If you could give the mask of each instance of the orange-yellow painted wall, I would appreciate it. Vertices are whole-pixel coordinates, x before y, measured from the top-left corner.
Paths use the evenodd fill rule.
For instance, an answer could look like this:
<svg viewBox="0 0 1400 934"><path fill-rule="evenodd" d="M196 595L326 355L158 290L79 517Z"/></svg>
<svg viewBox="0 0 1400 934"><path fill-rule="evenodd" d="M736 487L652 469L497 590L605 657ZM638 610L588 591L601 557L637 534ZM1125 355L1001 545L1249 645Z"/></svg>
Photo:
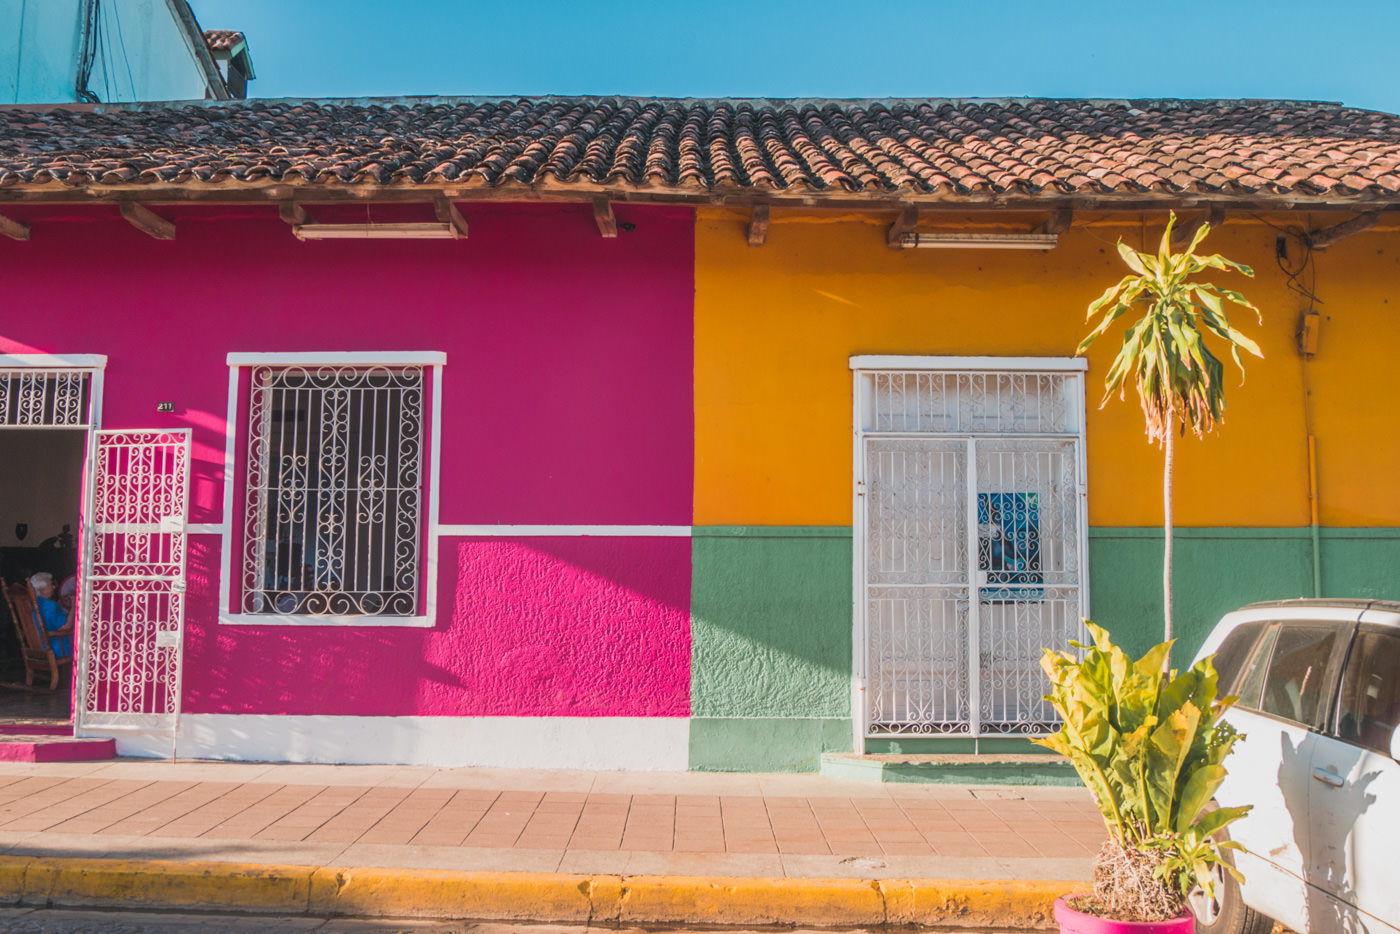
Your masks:
<svg viewBox="0 0 1400 934"><path fill-rule="evenodd" d="M1081 217L1051 253L886 249L887 217L774 217L764 247L747 246L744 215L716 208L697 215L695 329L696 525L843 525L851 523L852 417L850 355L872 353L945 355L1070 356L1083 333L1085 306L1125 271L1113 248L1120 235L1134 245L1155 244L1166 217L1154 215L1143 225ZM1308 365L1314 394L1322 524L1337 526L1400 525L1400 489L1390 466L1400 461L1400 369L1393 363L1400 344L1400 232L1377 229L1315 254L1315 291L1325 304L1320 354ZM1225 424L1216 437L1179 444L1175 520L1182 526L1300 526L1309 523L1303 366L1293 339L1304 300L1290 290L1274 258L1276 230L1258 221L1233 219L1206 240L1208 247L1256 268L1256 280L1218 274L1220 282L1244 291L1265 312L1264 324L1237 319L1263 346L1266 360L1247 359L1248 381L1231 374ZM1146 443L1134 399L1097 409L1104 373L1120 338L1102 340L1090 353L1088 443L1091 526L1161 525L1161 453ZM1302 224L1305 216L1270 217L1275 223Z"/></svg>

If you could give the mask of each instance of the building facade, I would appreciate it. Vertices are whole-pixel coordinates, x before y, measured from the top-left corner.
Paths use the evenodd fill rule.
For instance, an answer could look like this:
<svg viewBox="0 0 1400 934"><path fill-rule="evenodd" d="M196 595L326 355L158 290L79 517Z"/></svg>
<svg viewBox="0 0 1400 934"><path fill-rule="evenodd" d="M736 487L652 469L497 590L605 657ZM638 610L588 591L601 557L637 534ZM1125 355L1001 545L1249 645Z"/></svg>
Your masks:
<svg viewBox="0 0 1400 934"><path fill-rule="evenodd" d="M1217 436L1178 445L1176 615L1183 661L1222 612L1252 600L1300 595L1399 597L1400 494L1388 480L1390 310L1400 233L1386 215L1399 188L1400 119L1325 105L1212 102L896 102L856 104L577 100L483 102L430 99L392 103L292 102L0 112L0 132L17 154L0 167L0 269L7 284L0 340L0 461L13 496L0 514L0 553L9 568L50 559L12 534L19 524L78 530L75 726L132 754L281 760L633 769L814 770L830 754L1022 752L1052 724L1037 662L1044 646L1064 647L1087 614L1139 650L1161 631L1161 452L1146 443L1134 401L1098 405L1112 341L1076 358L1086 305L1124 273L1114 244L1154 245L1173 208L1187 225L1214 218L1206 247L1254 267L1256 278L1220 277L1263 309L1263 322L1236 322L1262 344Z"/></svg>

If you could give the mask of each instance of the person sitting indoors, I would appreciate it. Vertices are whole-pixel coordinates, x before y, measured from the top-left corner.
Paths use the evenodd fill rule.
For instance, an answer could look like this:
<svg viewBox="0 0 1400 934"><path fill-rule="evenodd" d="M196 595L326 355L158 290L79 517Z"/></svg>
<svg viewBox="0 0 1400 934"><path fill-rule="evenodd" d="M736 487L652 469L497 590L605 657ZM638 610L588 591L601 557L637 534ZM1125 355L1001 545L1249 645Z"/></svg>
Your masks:
<svg viewBox="0 0 1400 934"><path fill-rule="evenodd" d="M43 628L47 633L50 647L56 658L66 658L71 656L72 651L71 626L68 621L67 613L55 599L55 591L53 575L47 572L39 572L30 577L29 582L36 595L36 605Z"/></svg>

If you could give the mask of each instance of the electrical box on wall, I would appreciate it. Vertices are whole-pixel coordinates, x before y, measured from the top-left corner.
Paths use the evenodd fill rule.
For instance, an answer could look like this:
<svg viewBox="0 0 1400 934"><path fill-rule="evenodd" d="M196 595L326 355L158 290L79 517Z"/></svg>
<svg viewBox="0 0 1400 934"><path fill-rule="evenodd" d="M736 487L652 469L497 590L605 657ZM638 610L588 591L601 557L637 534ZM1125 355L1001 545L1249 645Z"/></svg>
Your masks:
<svg viewBox="0 0 1400 934"><path fill-rule="evenodd" d="M1315 355L1318 349L1321 315L1314 310L1307 310L1302 315L1297 336L1299 352L1304 356L1310 357Z"/></svg>

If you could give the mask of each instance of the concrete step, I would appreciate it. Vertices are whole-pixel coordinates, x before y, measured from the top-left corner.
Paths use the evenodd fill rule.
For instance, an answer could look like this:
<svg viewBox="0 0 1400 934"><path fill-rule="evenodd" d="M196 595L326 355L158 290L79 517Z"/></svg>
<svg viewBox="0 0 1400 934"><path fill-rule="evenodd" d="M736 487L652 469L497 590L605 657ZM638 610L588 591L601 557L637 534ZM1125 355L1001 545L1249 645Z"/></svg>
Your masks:
<svg viewBox="0 0 1400 934"><path fill-rule="evenodd" d="M116 758L115 740L111 738L74 738L72 723L36 722L0 723L0 761L19 762L64 762L109 760Z"/></svg>
<svg viewBox="0 0 1400 934"><path fill-rule="evenodd" d="M821 759L820 774L829 777L884 782L928 783L968 785L1002 785L1079 786L1080 781L1072 765L1066 758L1052 754L879 754L825 753Z"/></svg>
<svg viewBox="0 0 1400 934"><path fill-rule="evenodd" d="M72 737L74 733L72 722L32 721L14 721L0 723L0 740L11 735L38 735Z"/></svg>

